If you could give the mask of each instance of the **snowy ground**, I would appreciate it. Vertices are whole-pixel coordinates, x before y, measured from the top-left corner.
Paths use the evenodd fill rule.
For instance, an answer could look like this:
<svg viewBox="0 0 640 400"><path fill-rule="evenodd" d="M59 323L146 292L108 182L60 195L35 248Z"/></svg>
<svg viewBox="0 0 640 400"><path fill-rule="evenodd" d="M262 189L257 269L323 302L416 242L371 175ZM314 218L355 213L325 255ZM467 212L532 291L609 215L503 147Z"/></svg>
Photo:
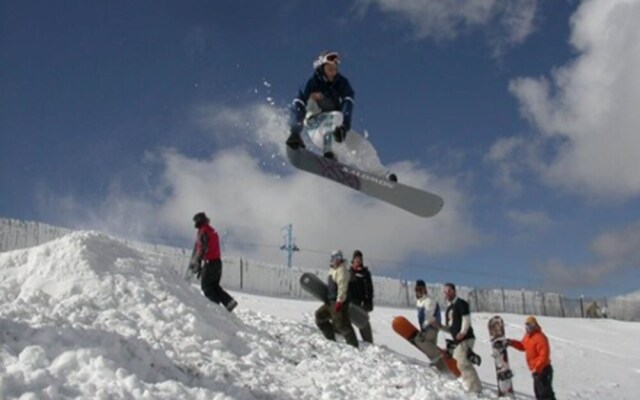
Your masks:
<svg viewBox="0 0 640 400"><path fill-rule="evenodd" d="M189 287L167 261L151 253L136 250L106 236L88 232L77 232L41 246L0 254L0 399L347 399L471 399L479 397L466 395L457 381L443 377L426 366L426 358L392 332L389 324L395 314L415 319L413 310L377 307L371 315L376 345L355 349L342 343L327 342L315 329L311 316L318 303L234 293L240 304L233 315L206 300L195 286ZM538 318L551 340L556 390L559 399L635 399L640 391L640 323L599 320L544 318ZM486 386L481 398L495 398L495 377L484 327L490 315L481 313L472 315L478 338L475 350L484 358L478 372ZM531 381L522 353L510 351L518 399L532 399ZM507 334L512 337L521 338L524 316L506 314Z"/></svg>

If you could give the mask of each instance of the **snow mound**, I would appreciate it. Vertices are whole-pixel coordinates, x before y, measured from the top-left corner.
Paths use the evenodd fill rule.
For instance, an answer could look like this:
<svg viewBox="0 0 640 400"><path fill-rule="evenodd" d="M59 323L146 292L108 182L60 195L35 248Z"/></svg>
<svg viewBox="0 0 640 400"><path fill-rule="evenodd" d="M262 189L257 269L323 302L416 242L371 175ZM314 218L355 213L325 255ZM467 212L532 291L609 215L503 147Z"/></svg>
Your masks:
<svg viewBox="0 0 640 400"><path fill-rule="evenodd" d="M132 248L103 234L92 232L75 232L37 247L0 253L0 370L0 399L35 398L42 399L79 398L256 399L423 398L446 399L467 398L456 381L440 377L420 363L378 346L366 346L358 350L344 344L329 342L318 333L309 314L302 323L239 308L231 315L222 307L209 302L196 287L189 286L161 256Z"/></svg>

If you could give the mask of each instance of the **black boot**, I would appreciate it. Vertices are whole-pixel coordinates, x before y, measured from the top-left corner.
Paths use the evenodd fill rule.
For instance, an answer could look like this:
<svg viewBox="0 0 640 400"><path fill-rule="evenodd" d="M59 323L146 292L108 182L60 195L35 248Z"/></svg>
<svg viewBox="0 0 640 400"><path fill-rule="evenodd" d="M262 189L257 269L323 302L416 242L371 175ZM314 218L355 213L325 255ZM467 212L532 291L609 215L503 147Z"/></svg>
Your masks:
<svg viewBox="0 0 640 400"><path fill-rule="evenodd" d="M333 152L329 151L328 151L323 154L323 157L333 160L336 160L336 158Z"/></svg>
<svg viewBox="0 0 640 400"><path fill-rule="evenodd" d="M291 133L287 140L286 141L286 145L295 150L300 148L304 149L305 145L299 133Z"/></svg>

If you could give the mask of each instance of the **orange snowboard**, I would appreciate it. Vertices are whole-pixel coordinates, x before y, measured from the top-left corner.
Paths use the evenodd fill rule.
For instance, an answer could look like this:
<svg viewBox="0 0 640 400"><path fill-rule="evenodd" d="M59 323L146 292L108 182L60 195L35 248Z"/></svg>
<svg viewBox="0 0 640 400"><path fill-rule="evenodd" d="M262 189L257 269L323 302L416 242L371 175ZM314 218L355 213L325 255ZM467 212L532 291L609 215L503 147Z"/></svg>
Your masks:
<svg viewBox="0 0 640 400"><path fill-rule="evenodd" d="M455 361L448 352L428 341L426 341L417 328L408 320L402 316L398 316L393 319L392 326L393 330L411 343L428 357L433 365L441 371L447 371L456 377L460 377L460 372Z"/></svg>

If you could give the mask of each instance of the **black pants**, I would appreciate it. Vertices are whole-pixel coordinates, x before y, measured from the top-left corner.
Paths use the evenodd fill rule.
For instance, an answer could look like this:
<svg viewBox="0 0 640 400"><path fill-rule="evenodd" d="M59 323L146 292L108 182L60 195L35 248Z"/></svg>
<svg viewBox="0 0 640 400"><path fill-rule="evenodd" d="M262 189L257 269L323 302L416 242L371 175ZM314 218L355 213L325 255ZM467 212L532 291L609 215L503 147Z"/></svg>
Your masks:
<svg viewBox="0 0 640 400"><path fill-rule="evenodd" d="M537 400L555 400L555 396L554 392L552 388L553 370L552 365L547 365L540 374L534 375L534 390L535 396Z"/></svg>
<svg viewBox="0 0 640 400"><path fill-rule="evenodd" d="M205 296L213 302L217 304L222 303L225 307L234 299L220 286L220 282L222 274L222 264L221 260L211 260L204 263L201 274L201 288Z"/></svg>

